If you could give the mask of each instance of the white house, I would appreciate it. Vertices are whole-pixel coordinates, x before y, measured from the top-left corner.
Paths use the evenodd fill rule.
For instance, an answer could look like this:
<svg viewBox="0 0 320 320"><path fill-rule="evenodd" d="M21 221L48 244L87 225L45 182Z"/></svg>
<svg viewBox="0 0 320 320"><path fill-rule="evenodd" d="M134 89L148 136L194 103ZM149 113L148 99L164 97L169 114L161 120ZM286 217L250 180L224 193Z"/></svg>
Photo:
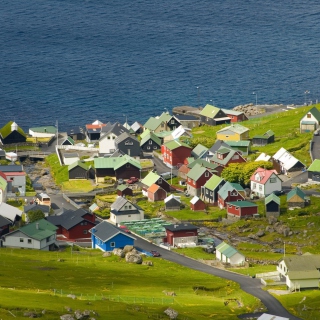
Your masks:
<svg viewBox="0 0 320 320"><path fill-rule="evenodd" d="M17 230L14 231L7 234L2 237L4 247L10 247L32 249L36 249L41 250L48 251L54 248L56 240L56 231L58 228L46 220L42 219L35 222L26 225Z"/></svg>
<svg viewBox="0 0 320 320"><path fill-rule="evenodd" d="M290 291L311 288L319 288L320 274L320 255L314 255L307 253L299 257L298 255L294 256L285 257L278 263L277 270L281 277L285 277L287 286Z"/></svg>
<svg viewBox="0 0 320 320"><path fill-rule="evenodd" d="M40 127L37 127L29 128L29 135L35 138L50 138L56 135L57 133L57 128L54 126L44 126Z"/></svg>
<svg viewBox="0 0 320 320"><path fill-rule="evenodd" d="M276 170L267 170L262 168L258 168L253 174L250 179L251 183L251 192L260 197L265 197L265 196L270 194L275 191L279 191L282 190L282 181L278 176Z"/></svg>
<svg viewBox="0 0 320 320"><path fill-rule="evenodd" d="M121 196L119 196L116 200L111 206L110 217L110 221L115 224L117 225L123 223L121 222L125 222L137 220L143 220L144 218L144 212L140 207Z"/></svg>
<svg viewBox="0 0 320 320"><path fill-rule="evenodd" d="M306 132L311 132L319 128L320 120L320 111L315 107L314 107L308 111L303 117L300 121L300 131L301 133Z"/></svg>
<svg viewBox="0 0 320 320"><path fill-rule="evenodd" d="M224 263L228 263L231 265L243 265L245 262L245 256L235 249L235 248L224 242L223 242L216 246L216 259L217 259Z"/></svg>
<svg viewBox="0 0 320 320"><path fill-rule="evenodd" d="M280 148L273 156L274 161L278 163L280 167L281 172L285 174L289 172L298 171L305 167L305 165L296 158L289 152L285 149L284 148Z"/></svg>

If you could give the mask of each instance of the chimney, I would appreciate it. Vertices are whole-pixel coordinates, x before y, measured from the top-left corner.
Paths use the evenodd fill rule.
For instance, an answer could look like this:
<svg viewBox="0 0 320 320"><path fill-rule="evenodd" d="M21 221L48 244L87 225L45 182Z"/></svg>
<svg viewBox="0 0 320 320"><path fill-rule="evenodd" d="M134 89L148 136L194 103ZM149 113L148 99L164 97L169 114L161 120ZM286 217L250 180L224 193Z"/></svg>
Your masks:
<svg viewBox="0 0 320 320"><path fill-rule="evenodd" d="M36 229L39 230L39 223L37 221L36 225Z"/></svg>

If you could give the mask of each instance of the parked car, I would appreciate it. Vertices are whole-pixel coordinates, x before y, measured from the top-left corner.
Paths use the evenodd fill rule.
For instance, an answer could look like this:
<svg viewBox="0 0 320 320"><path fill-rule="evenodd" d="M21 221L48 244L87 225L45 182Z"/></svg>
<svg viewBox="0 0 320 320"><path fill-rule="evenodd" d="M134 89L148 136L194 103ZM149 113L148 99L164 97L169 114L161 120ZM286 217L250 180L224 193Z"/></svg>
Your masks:
<svg viewBox="0 0 320 320"><path fill-rule="evenodd" d="M140 181L139 180L139 179L135 177L130 177L127 181L128 184L133 184Z"/></svg>
<svg viewBox="0 0 320 320"><path fill-rule="evenodd" d="M151 253L153 257L159 257L162 255L157 251L153 250L149 252Z"/></svg>
<svg viewBox="0 0 320 320"><path fill-rule="evenodd" d="M280 196L284 194L284 191L282 190L277 190L275 191L272 192L277 196Z"/></svg>
<svg viewBox="0 0 320 320"><path fill-rule="evenodd" d="M173 178L177 176L173 173L169 172L163 172L165 173L161 173L160 176L164 179L166 180L171 179L171 175L172 175L172 179Z"/></svg>

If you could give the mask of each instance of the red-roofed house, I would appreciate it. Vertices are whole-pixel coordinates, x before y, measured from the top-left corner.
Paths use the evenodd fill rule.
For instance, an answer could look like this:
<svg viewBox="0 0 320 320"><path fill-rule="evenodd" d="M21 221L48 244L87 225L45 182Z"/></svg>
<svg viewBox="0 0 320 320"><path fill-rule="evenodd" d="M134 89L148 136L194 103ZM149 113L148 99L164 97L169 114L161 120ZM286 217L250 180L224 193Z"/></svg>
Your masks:
<svg viewBox="0 0 320 320"><path fill-rule="evenodd" d="M148 194L148 200L152 202L164 200L167 196L167 193L163 188L156 184L152 184L147 190Z"/></svg>
<svg viewBox="0 0 320 320"><path fill-rule="evenodd" d="M250 179L251 181L251 192L260 197L265 197L265 196L270 194L275 191L281 191L282 189L282 180L278 177L277 172L276 170L267 170L263 168L258 168L253 174Z"/></svg>

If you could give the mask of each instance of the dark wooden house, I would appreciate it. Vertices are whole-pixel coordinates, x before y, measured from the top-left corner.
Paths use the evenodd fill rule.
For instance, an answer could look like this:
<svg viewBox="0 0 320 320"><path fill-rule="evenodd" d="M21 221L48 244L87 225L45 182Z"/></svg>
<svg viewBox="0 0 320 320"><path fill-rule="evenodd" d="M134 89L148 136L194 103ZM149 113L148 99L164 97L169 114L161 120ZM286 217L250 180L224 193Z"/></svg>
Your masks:
<svg viewBox="0 0 320 320"><path fill-rule="evenodd" d="M272 130L268 130L267 132L262 135L257 135L252 138L252 145L257 146L264 146L270 143L274 142L275 136L274 132Z"/></svg>
<svg viewBox="0 0 320 320"><path fill-rule="evenodd" d="M22 129L15 122L11 121L4 126L0 129L0 137L2 144L11 144L22 143L26 142L26 135Z"/></svg>
<svg viewBox="0 0 320 320"><path fill-rule="evenodd" d="M270 194L270 195L265 198L265 207L266 217L274 216L274 217L278 218L280 214L280 198L273 193Z"/></svg>
<svg viewBox="0 0 320 320"><path fill-rule="evenodd" d="M126 185L118 185L117 190L117 195L120 196L124 197L129 196L133 196L133 190L129 187Z"/></svg>
<svg viewBox="0 0 320 320"><path fill-rule="evenodd" d="M201 123L209 125L214 126L221 124L228 124L232 121L231 120L222 109L216 107L208 104L201 110L200 115L200 119Z"/></svg>
<svg viewBox="0 0 320 320"><path fill-rule="evenodd" d="M181 201L180 197L176 196L175 196L172 194L165 199L164 198L165 207L165 211L179 211L181 207Z"/></svg>
<svg viewBox="0 0 320 320"><path fill-rule="evenodd" d="M85 140L86 137L84 128L80 127L81 126L77 126L72 128L67 132L67 135L74 140Z"/></svg>
<svg viewBox="0 0 320 320"><path fill-rule="evenodd" d="M168 243L170 246L177 247L183 247L186 245L191 244L196 245L198 242L198 227L192 224L188 223L183 223L185 224L176 224L168 225L164 226L166 230L166 238L164 242Z"/></svg>
<svg viewBox="0 0 320 320"><path fill-rule="evenodd" d="M140 147L140 143L134 136L127 132L124 132L118 136L115 140L115 148L119 150L123 153L128 155L132 157L140 157L141 151Z"/></svg>
<svg viewBox="0 0 320 320"><path fill-rule="evenodd" d="M78 161L68 166L69 180L82 179L88 179L89 177L89 169L86 164L81 161Z"/></svg>
<svg viewBox="0 0 320 320"><path fill-rule="evenodd" d="M0 236L4 235L5 234L9 233L9 229L12 224L13 223L4 217L0 215Z"/></svg>

